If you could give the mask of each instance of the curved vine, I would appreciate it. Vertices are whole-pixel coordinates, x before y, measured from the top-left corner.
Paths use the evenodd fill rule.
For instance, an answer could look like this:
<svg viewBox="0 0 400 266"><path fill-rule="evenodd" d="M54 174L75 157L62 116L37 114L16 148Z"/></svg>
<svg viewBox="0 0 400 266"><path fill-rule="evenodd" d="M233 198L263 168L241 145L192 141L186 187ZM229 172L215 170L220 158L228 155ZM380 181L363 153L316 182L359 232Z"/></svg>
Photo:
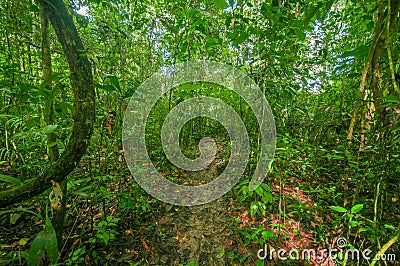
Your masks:
<svg viewBox="0 0 400 266"><path fill-rule="evenodd" d="M39 194L52 186L51 181L62 182L68 175L78 164L86 150L93 131L95 114L95 96L91 66L87 57L84 53L84 48L81 40L71 16L62 0L41 0L44 6L46 15L49 19L56 33L58 39L62 46L70 71L70 78L75 99L74 102L74 123L71 134L70 140L60 158L42 175L31 180L19 186L0 192L0 207L6 207L12 204L22 201Z"/></svg>

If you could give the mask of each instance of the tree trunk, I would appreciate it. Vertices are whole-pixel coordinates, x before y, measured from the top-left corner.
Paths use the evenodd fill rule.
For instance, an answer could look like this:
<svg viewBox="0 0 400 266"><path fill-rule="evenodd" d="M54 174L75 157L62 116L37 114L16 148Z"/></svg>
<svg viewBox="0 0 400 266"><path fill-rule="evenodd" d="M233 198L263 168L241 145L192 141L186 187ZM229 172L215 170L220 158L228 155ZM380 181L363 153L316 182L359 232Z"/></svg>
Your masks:
<svg viewBox="0 0 400 266"><path fill-rule="evenodd" d="M374 33L372 37L372 41L362 77L358 96L354 110L348 133L346 150L350 148L351 140L363 93L366 85L368 72L370 74L371 80L369 85L373 93L374 106L381 120L385 124L386 119L382 99L383 92L379 86L379 84L382 78L381 67L382 52L390 35L393 31L397 31L395 26L397 18L397 14L399 9L399 0L390 0L390 4L388 1L388 7L385 8L383 0L377 2L376 20L375 23ZM385 14L385 10L390 11L389 14ZM393 44L389 44L391 47Z"/></svg>
<svg viewBox="0 0 400 266"><path fill-rule="evenodd" d="M64 152L58 160L41 176L33 179L24 184L5 191L0 192L0 207L4 207L27 199L38 194L51 187L51 180L61 183L67 176L78 164L86 150L93 130L95 114L95 98L93 80L90 64L84 52L84 47L71 17L67 10L66 6L62 0L40 0L44 7L44 11L46 15L50 20L52 25L63 48L64 53L70 69L71 77L71 83L75 98L74 103L74 123L69 143L68 143Z"/></svg>
<svg viewBox="0 0 400 266"><path fill-rule="evenodd" d="M48 81L52 75L52 66L50 48L48 25L48 19L45 10L44 2L40 0L40 18L41 24L42 46L42 57L43 79L44 81ZM64 222L67 198L67 178L63 179L60 184L61 191L63 196L61 201L61 205L57 208L53 208L52 224L55 230L57 238L58 247L62 247L63 242ZM48 93L45 102L45 119L47 125L52 125L55 123L54 104L54 94L52 82L47 82L45 88ZM53 163L59 159L59 151L57 143L57 137L56 133L52 132L47 137L48 152L51 162Z"/></svg>

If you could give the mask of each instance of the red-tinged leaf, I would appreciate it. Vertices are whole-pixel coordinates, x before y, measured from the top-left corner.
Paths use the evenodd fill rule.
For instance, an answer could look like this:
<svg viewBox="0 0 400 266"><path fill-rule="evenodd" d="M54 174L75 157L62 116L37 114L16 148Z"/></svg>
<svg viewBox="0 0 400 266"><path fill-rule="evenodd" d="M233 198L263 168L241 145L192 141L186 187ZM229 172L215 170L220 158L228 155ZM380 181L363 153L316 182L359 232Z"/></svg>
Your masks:
<svg viewBox="0 0 400 266"><path fill-rule="evenodd" d="M106 123L107 130L108 128L108 133L111 134L112 132L112 128L111 123L112 122L108 121Z"/></svg>
<svg viewBox="0 0 400 266"><path fill-rule="evenodd" d="M142 245L145 250L149 250L149 248L147 244L144 239L144 238L139 239L141 240Z"/></svg>
<svg viewBox="0 0 400 266"><path fill-rule="evenodd" d="M75 239L70 248L72 250L79 244L80 240L80 238L76 238L78 239Z"/></svg>
<svg viewBox="0 0 400 266"><path fill-rule="evenodd" d="M99 213L94 216L95 220L96 219L103 217L104 213L102 212Z"/></svg>

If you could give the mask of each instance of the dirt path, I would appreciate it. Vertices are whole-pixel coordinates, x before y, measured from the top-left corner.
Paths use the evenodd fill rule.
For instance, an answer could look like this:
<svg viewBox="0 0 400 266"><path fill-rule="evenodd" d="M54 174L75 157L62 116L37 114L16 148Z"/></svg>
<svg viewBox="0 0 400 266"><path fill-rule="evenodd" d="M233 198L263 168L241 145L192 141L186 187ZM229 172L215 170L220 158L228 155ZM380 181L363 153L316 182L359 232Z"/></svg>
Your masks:
<svg viewBox="0 0 400 266"><path fill-rule="evenodd" d="M186 264L193 261L197 265L229 265L227 254L231 251L235 250L235 243L240 240L228 226L232 219L231 214L231 202L227 196L219 198L219 199L203 205L187 207L174 207L172 212L171 212L159 220L167 230L169 230L174 237L175 241L164 244L164 249L171 254L164 254L160 257L167 259L161 262L167 265L173 265ZM207 169L198 172L188 173L185 179L191 181L191 185L197 185L207 183L218 176L218 164L213 163Z"/></svg>
<svg viewBox="0 0 400 266"><path fill-rule="evenodd" d="M167 226L176 233L176 244L175 248L179 256L179 262L182 263L194 262L198 265L228 265L224 254L227 250L231 249L230 244L232 240L233 233L227 226L230 220L229 215L226 211L228 207L223 199L203 205L191 207L180 207L177 212L172 214Z"/></svg>

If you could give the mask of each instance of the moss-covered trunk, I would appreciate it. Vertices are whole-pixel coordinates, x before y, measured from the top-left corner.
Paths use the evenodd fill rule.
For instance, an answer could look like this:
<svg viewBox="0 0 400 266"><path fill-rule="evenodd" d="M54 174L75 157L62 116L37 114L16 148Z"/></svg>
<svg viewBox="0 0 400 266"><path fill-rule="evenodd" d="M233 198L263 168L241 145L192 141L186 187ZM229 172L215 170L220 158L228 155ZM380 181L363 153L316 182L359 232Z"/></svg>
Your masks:
<svg viewBox="0 0 400 266"><path fill-rule="evenodd" d="M74 117L74 123L70 139L63 154L43 175L32 180L24 184L5 191L0 191L0 207L5 207L11 204L22 201L39 194L52 186L51 180L61 183L67 176L78 164L86 150L93 130L95 113L95 98L93 80L90 63L85 54L83 45L72 19L63 1L61 0L41 0L43 5L45 13L52 25L63 48L64 53L70 69L72 88L75 96L74 105L75 110Z"/></svg>

